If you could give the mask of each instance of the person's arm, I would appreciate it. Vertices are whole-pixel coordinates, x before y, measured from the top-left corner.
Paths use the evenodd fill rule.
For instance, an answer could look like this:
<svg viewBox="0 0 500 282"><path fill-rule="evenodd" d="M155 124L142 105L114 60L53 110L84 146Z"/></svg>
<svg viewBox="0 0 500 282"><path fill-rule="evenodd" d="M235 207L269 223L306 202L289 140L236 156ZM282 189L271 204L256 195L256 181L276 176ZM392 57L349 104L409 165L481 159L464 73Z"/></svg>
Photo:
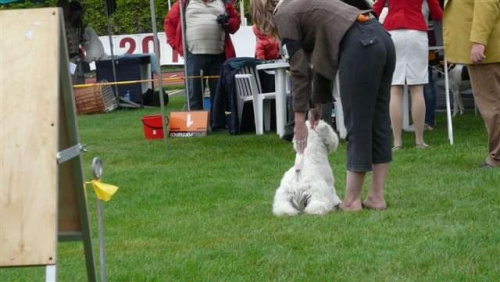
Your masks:
<svg viewBox="0 0 500 282"><path fill-rule="evenodd" d="M500 1L496 1L476 0L474 6L472 26L470 40L473 44L471 51L471 60L474 64L482 62L485 58L484 52L488 43L488 40L498 17L500 16Z"/></svg>
<svg viewBox="0 0 500 282"><path fill-rule="evenodd" d="M180 18L180 12L179 1L172 5L171 9L166 16L164 22L164 29L166 36L166 40L169 45L175 50L176 48L175 44L176 40L177 25L179 24Z"/></svg>
<svg viewBox="0 0 500 282"><path fill-rule="evenodd" d="M378 0L373 4L372 9L374 13L375 13L377 17L380 17L381 12L384 7L385 3L388 0Z"/></svg>
<svg viewBox="0 0 500 282"><path fill-rule="evenodd" d="M333 98L333 81L332 81L320 74L316 72L314 72L313 77L313 83L312 102L315 104L322 104L332 102Z"/></svg>
<svg viewBox="0 0 500 282"><path fill-rule="evenodd" d="M474 10L470 40L473 42L482 44L487 45L491 32L496 23L498 18L500 15L500 1L484 0L476 0L474 4Z"/></svg>
<svg viewBox="0 0 500 282"><path fill-rule="evenodd" d="M309 62L301 44L302 35L300 29L299 19L292 15L284 14L275 15L275 22L278 28L281 41L283 54L289 60L291 77L293 86L292 92L293 96L293 106L295 114L295 129L294 127L296 146L296 150L301 155L307 145L307 137L308 133L305 124L305 116L310 107L311 95L311 82Z"/></svg>
<svg viewBox="0 0 500 282"><path fill-rule="evenodd" d="M241 22L240 16L238 12L236 10L233 2L230 2L232 3L226 5L226 12L228 16L228 22L226 31L232 34L236 33L239 30Z"/></svg>
<svg viewBox="0 0 500 282"><path fill-rule="evenodd" d="M294 127L294 135L295 149L298 154L303 154L304 151L307 146L308 129L305 123L306 117L306 112L295 112L294 115L295 126Z"/></svg>
<svg viewBox="0 0 500 282"><path fill-rule="evenodd" d="M309 62L307 56L302 47L301 39L302 37L298 20L292 16L282 14L274 18L277 25L281 42L282 53L289 62L293 88L293 106L295 112L306 112L310 109L311 93L311 82Z"/></svg>
<svg viewBox="0 0 500 282"><path fill-rule="evenodd" d="M427 0L430 12L431 17L433 21L441 21L443 13L438 0Z"/></svg>

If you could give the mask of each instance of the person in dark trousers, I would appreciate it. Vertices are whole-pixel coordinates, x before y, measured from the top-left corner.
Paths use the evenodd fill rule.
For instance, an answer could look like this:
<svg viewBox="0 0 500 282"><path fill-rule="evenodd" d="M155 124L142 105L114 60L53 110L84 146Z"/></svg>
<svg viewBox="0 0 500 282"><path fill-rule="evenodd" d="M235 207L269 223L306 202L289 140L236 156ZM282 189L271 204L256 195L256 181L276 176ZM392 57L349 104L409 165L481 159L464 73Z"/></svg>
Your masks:
<svg viewBox="0 0 500 282"><path fill-rule="evenodd" d="M209 76L209 85L212 101L216 91L218 76L225 60L236 56L234 48L229 34L234 34L240 27L241 19L235 8L233 0L180 0L174 4L164 20L164 28L167 38L167 43L176 51L181 55L185 55L189 89L190 110L203 110L203 100L202 85L200 76L202 71L204 76ZM181 19L179 2L183 4L187 50L187 54L183 54L183 41L181 27Z"/></svg>
<svg viewBox="0 0 500 282"><path fill-rule="evenodd" d="M437 51L429 51L428 59L429 63L428 68L428 83L424 85L423 91L425 104L425 115L424 130L433 130L435 126L435 112L437 99L436 94L435 83L432 69L432 65L439 63L439 57ZM429 47L433 47L437 46L436 41L435 26L433 21L430 21L429 8L428 4L426 0L424 0L422 6L422 13L426 22L428 26L428 43Z"/></svg>
<svg viewBox="0 0 500 282"><path fill-rule="evenodd" d="M332 83L338 70L339 75L341 99L345 113L345 121L347 132L347 169L346 192L341 208L346 211L358 211L364 207L372 209L385 209L384 189L386 178L392 158L391 145L391 132L389 110L390 89L395 63L395 49L391 38L376 19L371 17L368 10L362 10L338 0L283 0L279 1L267 0L251 0L251 8L254 21L261 31L272 35L277 34L281 41L284 55L289 61L293 87L292 89L295 120L294 137L298 154L302 154L307 148L308 130L305 123L306 113L310 112L309 119L314 128L322 114L321 103L332 103ZM371 188L366 199L361 202L361 192L365 175L372 170Z"/></svg>

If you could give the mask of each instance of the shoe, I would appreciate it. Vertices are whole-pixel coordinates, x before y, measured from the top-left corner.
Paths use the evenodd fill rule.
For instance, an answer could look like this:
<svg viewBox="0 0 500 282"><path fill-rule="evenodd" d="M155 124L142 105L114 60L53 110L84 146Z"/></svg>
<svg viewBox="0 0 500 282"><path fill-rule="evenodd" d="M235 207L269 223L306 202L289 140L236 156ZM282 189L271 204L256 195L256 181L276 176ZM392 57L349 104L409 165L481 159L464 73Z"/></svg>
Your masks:
<svg viewBox="0 0 500 282"><path fill-rule="evenodd" d="M435 128L434 127L427 124L424 124L424 131L431 131Z"/></svg>
<svg viewBox="0 0 500 282"><path fill-rule="evenodd" d="M395 146L392 148L392 152L393 152L397 151L402 150L402 145L398 145L400 146Z"/></svg>
<svg viewBox="0 0 500 282"><path fill-rule="evenodd" d="M429 145L425 143L420 143L422 144L416 144L416 149L420 150L424 150L429 148L430 147Z"/></svg>

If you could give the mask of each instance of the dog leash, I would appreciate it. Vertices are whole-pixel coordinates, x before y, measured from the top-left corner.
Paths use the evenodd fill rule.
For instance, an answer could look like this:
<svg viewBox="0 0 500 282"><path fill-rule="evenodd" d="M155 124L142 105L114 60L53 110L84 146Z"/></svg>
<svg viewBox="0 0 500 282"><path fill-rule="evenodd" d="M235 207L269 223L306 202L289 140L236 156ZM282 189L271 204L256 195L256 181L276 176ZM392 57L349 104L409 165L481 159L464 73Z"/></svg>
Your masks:
<svg viewBox="0 0 500 282"><path fill-rule="evenodd" d="M296 153L295 163L294 165L296 176L296 181L299 181L299 178L300 172L303 166L304 161L303 154Z"/></svg>
<svg viewBox="0 0 500 282"><path fill-rule="evenodd" d="M294 166L296 173L299 173L301 170L303 166L304 161L303 158L303 154L296 153L295 163Z"/></svg>

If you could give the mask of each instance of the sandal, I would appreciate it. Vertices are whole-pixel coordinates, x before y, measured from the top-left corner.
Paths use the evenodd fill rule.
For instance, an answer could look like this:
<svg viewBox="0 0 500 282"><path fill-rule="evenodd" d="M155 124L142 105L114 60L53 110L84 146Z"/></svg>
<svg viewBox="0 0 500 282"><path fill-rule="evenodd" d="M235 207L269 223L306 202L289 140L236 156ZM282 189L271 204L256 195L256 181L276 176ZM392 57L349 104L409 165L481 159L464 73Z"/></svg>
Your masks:
<svg viewBox="0 0 500 282"><path fill-rule="evenodd" d="M396 146L392 147L392 151L394 151L392 152L402 150L402 145L398 145L400 146Z"/></svg>
<svg viewBox="0 0 500 282"><path fill-rule="evenodd" d="M431 131L435 128L434 127L427 124L424 124L424 130Z"/></svg>
<svg viewBox="0 0 500 282"><path fill-rule="evenodd" d="M422 144L416 144L416 149L420 150L424 150L430 147L429 145L425 143L420 143Z"/></svg>

